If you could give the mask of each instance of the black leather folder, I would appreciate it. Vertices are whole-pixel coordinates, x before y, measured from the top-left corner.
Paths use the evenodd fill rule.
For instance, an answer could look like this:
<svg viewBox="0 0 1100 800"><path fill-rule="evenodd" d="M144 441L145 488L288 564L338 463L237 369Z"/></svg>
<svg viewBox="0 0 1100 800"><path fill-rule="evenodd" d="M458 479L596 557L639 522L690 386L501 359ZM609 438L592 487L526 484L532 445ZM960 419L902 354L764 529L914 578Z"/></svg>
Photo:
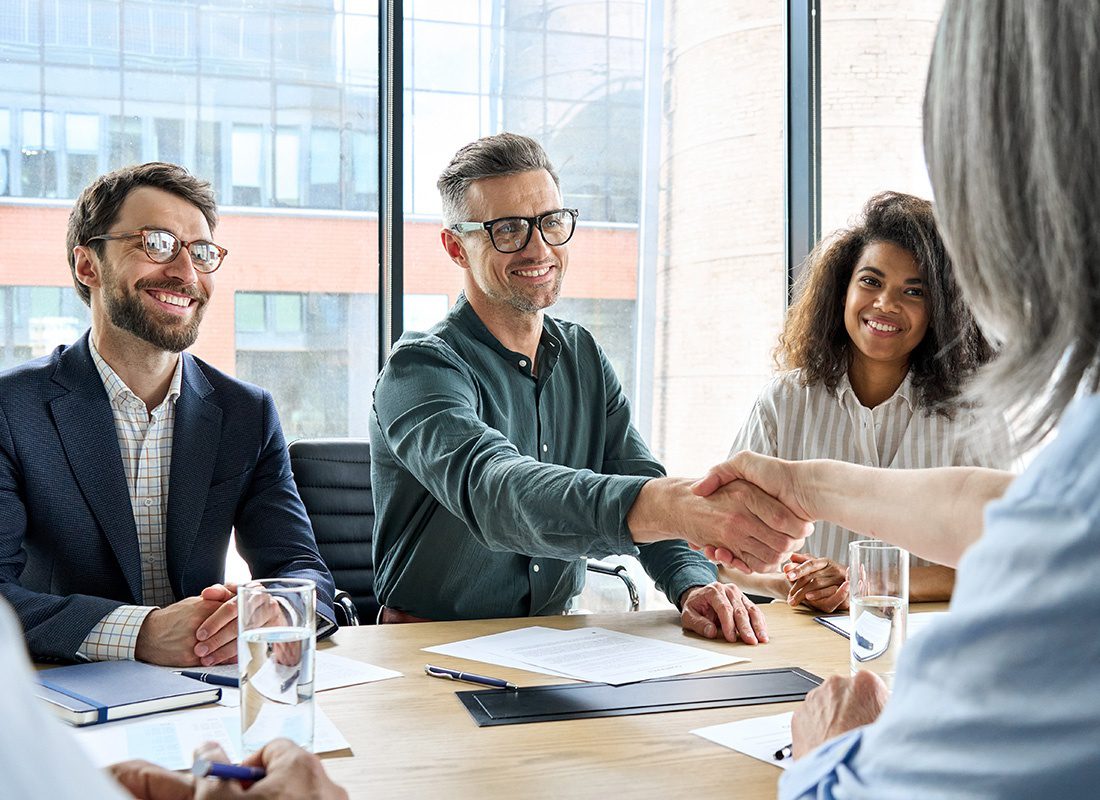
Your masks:
<svg viewBox="0 0 1100 800"><path fill-rule="evenodd" d="M458 696L479 727L537 722L590 718L799 701L811 690L822 683L822 679L799 668L790 668L699 674L657 679L619 686L591 683L579 683L526 687L515 690L496 689L458 692Z"/></svg>

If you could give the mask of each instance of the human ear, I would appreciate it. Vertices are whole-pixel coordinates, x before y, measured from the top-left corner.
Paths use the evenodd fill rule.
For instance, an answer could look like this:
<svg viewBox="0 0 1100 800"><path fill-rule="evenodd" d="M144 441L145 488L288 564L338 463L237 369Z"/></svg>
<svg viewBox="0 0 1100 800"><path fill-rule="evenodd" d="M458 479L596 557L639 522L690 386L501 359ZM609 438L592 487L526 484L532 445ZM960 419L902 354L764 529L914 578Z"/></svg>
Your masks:
<svg viewBox="0 0 1100 800"><path fill-rule="evenodd" d="M78 281L89 288L98 288L101 284L100 267L98 259L88 246L77 245L73 248L74 264L74 271Z"/></svg>
<svg viewBox="0 0 1100 800"><path fill-rule="evenodd" d="M445 251L454 263L464 269L470 269L470 264L466 249L462 241L456 233L449 229L441 229L441 242Z"/></svg>

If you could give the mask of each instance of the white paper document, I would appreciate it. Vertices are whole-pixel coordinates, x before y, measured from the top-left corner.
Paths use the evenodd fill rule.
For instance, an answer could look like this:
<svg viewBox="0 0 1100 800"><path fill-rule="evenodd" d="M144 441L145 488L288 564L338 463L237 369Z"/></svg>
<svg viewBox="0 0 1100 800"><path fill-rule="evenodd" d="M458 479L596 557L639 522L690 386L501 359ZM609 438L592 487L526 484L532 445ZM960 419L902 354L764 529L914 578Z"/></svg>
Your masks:
<svg viewBox="0 0 1100 800"><path fill-rule="evenodd" d="M189 769L193 763L193 751L206 741L214 741L221 745L232 762L241 760L240 731L241 722L239 711L215 706L154 715L73 730L74 735L96 766L101 767L128 759L144 759L170 770ZM345 749L350 747L344 737L319 707L315 706L314 752L321 753Z"/></svg>
<svg viewBox="0 0 1100 800"><path fill-rule="evenodd" d="M315 656L315 692L325 691L337 688L393 678L402 677L402 673L324 651L318 651ZM238 664L210 667L175 667L170 669L177 672L184 669L221 675L233 678L238 678ZM239 707L239 690L231 687L222 687L221 705L229 707Z"/></svg>
<svg viewBox="0 0 1100 800"><path fill-rule="evenodd" d="M650 679L691 673L742 662L748 659L705 649L636 636L596 627L564 630L533 626L512 631L426 648L425 651L585 681L619 685Z"/></svg>
<svg viewBox="0 0 1100 800"><path fill-rule="evenodd" d="M920 612L907 614L907 621L906 638L910 639L926 630L935 620L946 617L949 612ZM820 618L826 622L828 627L846 637L850 637L851 631L851 620L849 614L837 614Z"/></svg>
<svg viewBox="0 0 1100 800"><path fill-rule="evenodd" d="M782 769L788 768L792 761L789 756L782 759L776 759L775 754L791 743L791 722L793 711L781 714L754 718L693 730L692 733L716 743L773 765Z"/></svg>

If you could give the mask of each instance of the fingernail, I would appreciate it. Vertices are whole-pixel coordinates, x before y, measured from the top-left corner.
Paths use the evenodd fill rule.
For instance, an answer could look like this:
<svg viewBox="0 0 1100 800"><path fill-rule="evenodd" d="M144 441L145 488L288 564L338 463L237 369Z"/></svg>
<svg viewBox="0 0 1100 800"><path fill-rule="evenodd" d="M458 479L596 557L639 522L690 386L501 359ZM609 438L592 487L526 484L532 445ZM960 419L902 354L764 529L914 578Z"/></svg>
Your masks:
<svg viewBox="0 0 1100 800"><path fill-rule="evenodd" d="M205 666L209 666L213 664L214 659L210 655L201 659L201 663Z"/></svg>
<svg viewBox="0 0 1100 800"><path fill-rule="evenodd" d="M196 634L197 641L203 641L209 637L209 633L204 629L199 629Z"/></svg>
<svg viewBox="0 0 1100 800"><path fill-rule="evenodd" d="M716 628L712 625L707 625L704 631L704 635L708 637L713 637L716 633Z"/></svg>
<svg viewBox="0 0 1100 800"><path fill-rule="evenodd" d="M196 649L196 654L201 657L206 655L209 651L208 646L204 645L199 645Z"/></svg>

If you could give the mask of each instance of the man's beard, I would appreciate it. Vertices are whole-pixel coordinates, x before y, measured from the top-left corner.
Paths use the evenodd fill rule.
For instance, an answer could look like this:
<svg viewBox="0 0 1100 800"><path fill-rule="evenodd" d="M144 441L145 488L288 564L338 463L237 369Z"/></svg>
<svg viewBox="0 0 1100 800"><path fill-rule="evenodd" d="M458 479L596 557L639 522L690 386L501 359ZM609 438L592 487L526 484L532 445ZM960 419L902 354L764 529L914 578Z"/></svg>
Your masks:
<svg viewBox="0 0 1100 800"><path fill-rule="evenodd" d="M560 295L563 277L560 262L555 261L553 265L555 272L555 280L549 288L540 288L537 295L533 296L516 287L509 286L506 292L496 293L496 299L503 301L516 310L528 314L532 314L548 308L556 303ZM517 265L513 264L508 268L526 268L523 264ZM532 262L532 267L537 262ZM548 296L544 293L548 292Z"/></svg>
<svg viewBox="0 0 1100 800"><path fill-rule="evenodd" d="M196 341L207 298L201 290L186 287L178 283L163 281L144 280L137 283L134 290L128 291L122 288L117 281L112 280L112 286L105 286L104 307L112 323L117 327L128 332L162 350L177 353L187 349ZM157 321L148 309L144 307L139 295L144 290L157 288L189 296L197 301L189 322L173 325Z"/></svg>

